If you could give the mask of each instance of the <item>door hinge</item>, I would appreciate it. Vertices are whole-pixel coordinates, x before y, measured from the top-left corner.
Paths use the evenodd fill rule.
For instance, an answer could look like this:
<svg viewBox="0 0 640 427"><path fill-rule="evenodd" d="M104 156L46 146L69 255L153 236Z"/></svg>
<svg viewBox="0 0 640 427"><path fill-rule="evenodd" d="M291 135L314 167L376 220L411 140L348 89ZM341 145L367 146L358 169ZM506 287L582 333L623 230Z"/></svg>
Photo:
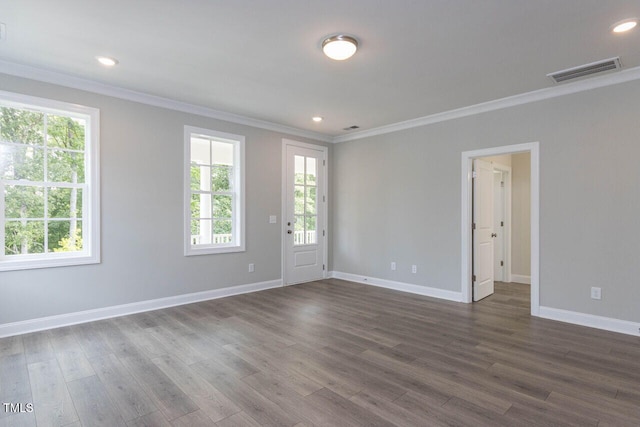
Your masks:
<svg viewBox="0 0 640 427"><path fill-rule="evenodd" d="M504 227L504 221L501 221L500 224L501 227Z"/></svg>
<svg viewBox="0 0 640 427"><path fill-rule="evenodd" d="M327 161L323 160L323 166L326 166L326 162Z"/></svg>
<svg viewBox="0 0 640 427"><path fill-rule="evenodd" d="M472 223L472 229L475 230L476 228L476 223Z"/></svg>
<svg viewBox="0 0 640 427"><path fill-rule="evenodd" d="M326 202L325 196L323 194L323 202Z"/></svg>
<svg viewBox="0 0 640 427"><path fill-rule="evenodd" d="M472 178L477 178L477 173L478 172L474 171L472 173Z"/></svg>
<svg viewBox="0 0 640 427"><path fill-rule="evenodd" d="M476 280L476 275L472 275L472 281L475 282Z"/></svg>
<svg viewBox="0 0 640 427"><path fill-rule="evenodd" d="M504 181L501 181L500 184L501 187L504 188Z"/></svg>
<svg viewBox="0 0 640 427"><path fill-rule="evenodd" d="M504 266L504 261L500 261L500 266Z"/></svg>
<svg viewBox="0 0 640 427"><path fill-rule="evenodd" d="M325 264L323 264L323 268L322 268L324 272L325 268Z"/></svg>
<svg viewBox="0 0 640 427"><path fill-rule="evenodd" d="M323 234L322 234L324 238L325 234L325 230L322 231Z"/></svg>

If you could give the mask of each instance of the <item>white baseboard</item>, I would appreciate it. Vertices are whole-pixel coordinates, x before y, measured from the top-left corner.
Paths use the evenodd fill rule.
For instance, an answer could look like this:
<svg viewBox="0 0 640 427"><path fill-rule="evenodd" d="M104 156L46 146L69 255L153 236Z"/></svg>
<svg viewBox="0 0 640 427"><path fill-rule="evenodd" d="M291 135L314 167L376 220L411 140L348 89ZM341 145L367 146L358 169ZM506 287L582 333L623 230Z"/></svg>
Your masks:
<svg viewBox="0 0 640 427"><path fill-rule="evenodd" d="M0 338L67 326L142 312L220 298L259 291L278 287L282 287L282 279L241 285L187 294L108 307L40 318L5 324L0 324Z"/></svg>
<svg viewBox="0 0 640 427"><path fill-rule="evenodd" d="M450 291L437 288L386 280L336 271L331 271L327 274L329 278L334 278L380 287L426 296L453 301L460 302L462 301L462 296L461 292Z"/></svg>
<svg viewBox="0 0 640 427"><path fill-rule="evenodd" d="M620 333L637 336L640 336L640 323L611 318L554 308L543 306L539 306L539 317L559 321Z"/></svg>
<svg viewBox="0 0 640 427"><path fill-rule="evenodd" d="M531 276L525 275L523 275L511 274L511 282L521 283L526 284L531 284Z"/></svg>

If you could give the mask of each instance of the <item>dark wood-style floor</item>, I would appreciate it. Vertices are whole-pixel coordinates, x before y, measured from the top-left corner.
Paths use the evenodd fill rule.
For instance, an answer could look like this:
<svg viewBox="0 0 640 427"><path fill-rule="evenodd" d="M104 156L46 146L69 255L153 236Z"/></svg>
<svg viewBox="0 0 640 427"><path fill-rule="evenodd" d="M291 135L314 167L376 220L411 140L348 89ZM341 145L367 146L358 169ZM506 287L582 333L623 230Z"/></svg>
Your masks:
<svg viewBox="0 0 640 427"><path fill-rule="evenodd" d="M640 426L640 338L529 317L529 286L496 283L496 294L474 305L454 303L336 280L324 281L199 303L15 337L0 339L0 402L33 403L33 413L6 413L0 406L0 426L282 426L359 426L522 425Z"/></svg>

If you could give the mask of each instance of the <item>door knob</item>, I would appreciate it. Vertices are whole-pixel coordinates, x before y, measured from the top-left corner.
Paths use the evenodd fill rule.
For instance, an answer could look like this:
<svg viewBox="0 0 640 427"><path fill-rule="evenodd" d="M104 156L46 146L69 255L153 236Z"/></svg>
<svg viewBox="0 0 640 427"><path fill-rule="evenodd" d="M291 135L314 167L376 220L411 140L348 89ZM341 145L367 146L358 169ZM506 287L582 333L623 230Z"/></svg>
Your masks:
<svg viewBox="0 0 640 427"><path fill-rule="evenodd" d="M497 234L496 233L492 233L491 236L492 237L497 237Z"/></svg>
<svg viewBox="0 0 640 427"><path fill-rule="evenodd" d="M287 230L288 235L289 234L292 234L292 230Z"/></svg>

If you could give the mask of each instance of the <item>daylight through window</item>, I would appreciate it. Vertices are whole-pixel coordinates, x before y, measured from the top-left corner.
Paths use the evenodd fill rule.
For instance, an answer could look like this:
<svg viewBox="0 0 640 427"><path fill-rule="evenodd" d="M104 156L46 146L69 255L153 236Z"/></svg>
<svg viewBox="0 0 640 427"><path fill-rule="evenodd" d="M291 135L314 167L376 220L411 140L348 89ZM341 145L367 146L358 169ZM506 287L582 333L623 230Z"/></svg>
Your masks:
<svg viewBox="0 0 640 427"><path fill-rule="evenodd" d="M97 110L13 94L0 93L0 213L0 237L3 242L0 257L0 269L5 270L99 262L97 246L97 188L94 183L97 179Z"/></svg>
<svg viewBox="0 0 640 427"><path fill-rule="evenodd" d="M185 195L188 196L185 201L185 255L191 255L241 251L244 250L243 227L243 167L244 137L202 129L185 127L185 158L186 162L185 179Z"/></svg>

